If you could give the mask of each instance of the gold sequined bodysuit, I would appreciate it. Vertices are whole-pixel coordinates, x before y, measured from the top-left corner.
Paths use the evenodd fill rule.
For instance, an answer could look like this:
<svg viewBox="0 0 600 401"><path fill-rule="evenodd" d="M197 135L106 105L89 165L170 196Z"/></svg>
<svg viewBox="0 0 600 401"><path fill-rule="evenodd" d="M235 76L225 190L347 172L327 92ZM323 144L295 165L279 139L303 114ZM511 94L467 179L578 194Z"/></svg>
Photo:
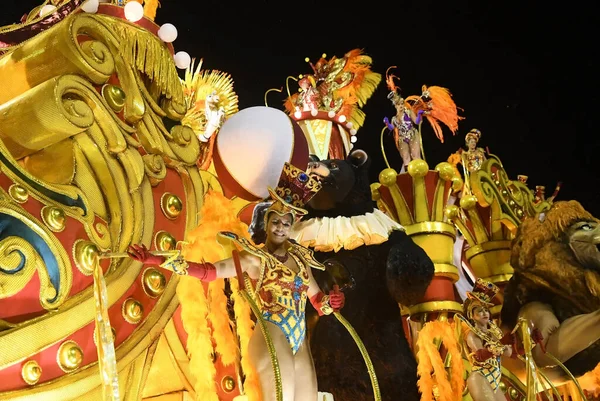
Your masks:
<svg viewBox="0 0 600 401"><path fill-rule="evenodd" d="M492 352L493 356L482 362L477 361L472 354L468 356L472 367L472 373L478 372L483 375L489 383L493 391L496 392L499 387L502 375L500 365L500 358L504 352L504 347L499 340L502 336L502 332L494 323L490 322L489 330L486 332L471 327L472 331L482 340L484 347Z"/></svg>
<svg viewBox="0 0 600 401"><path fill-rule="evenodd" d="M249 241L232 233L224 232L219 234L231 239L241 246L244 250L260 258L261 262L259 276L251 292L261 311L263 319L274 324L280 328L285 335L292 350L295 355L306 336L305 308L308 297L307 293L309 286L309 274L307 269L311 267L324 270L324 266L314 259L313 252L302 246L289 242L288 253L295 261L299 269L297 273L280 262L262 248L255 245Z"/></svg>

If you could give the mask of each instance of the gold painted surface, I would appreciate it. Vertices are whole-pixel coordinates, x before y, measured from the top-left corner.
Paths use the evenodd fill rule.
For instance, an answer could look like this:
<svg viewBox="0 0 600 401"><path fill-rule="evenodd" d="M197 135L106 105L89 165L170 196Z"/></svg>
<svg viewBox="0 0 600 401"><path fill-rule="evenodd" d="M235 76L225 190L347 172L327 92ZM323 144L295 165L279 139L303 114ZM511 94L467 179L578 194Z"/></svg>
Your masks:
<svg viewBox="0 0 600 401"><path fill-rule="evenodd" d="M186 386L182 380L182 374L179 368L176 364L168 343L163 332L158 341L158 345L154 356L150 365L149 372L142 393L142 399L146 399L150 397L155 397L164 394L185 390ZM170 380L164 380L164 377L168 377Z"/></svg>
<svg viewBox="0 0 600 401"><path fill-rule="evenodd" d="M104 98L109 106L113 111L118 112L122 111L125 105L125 100L126 96L124 91L119 87L115 85L109 84L104 84L101 89L101 93Z"/></svg>
<svg viewBox="0 0 600 401"><path fill-rule="evenodd" d="M65 229L66 225L66 219L64 211L61 208L52 206L44 206L41 211L41 216L44 223L51 231L56 232L61 232Z"/></svg>
<svg viewBox="0 0 600 401"><path fill-rule="evenodd" d="M132 298L128 298L123 302L122 307L122 315L125 320L126 321L131 324L137 324L143 319L144 315L144 309L142 304L137 300Z"/></svg>
<svg viewBox="0 0 600 401"><path fill-rule="evenodd" d="M23 366L21 371L21 375L24 381L29 385L34 385L38 382L41 377L42 373L42 369L37 362L33 360L28 360Z"/></svg>
<svg viewBox="0 0 600 401"><path fill-rule="evenodd" d="M47 147L22 159L23 167L30 173L39 179L50 183L67 185L72 183L75 173L75 159L72 140L69 138Z"/></svg>
<svg viewBox="0 0 600 401"><path fill-rule="evenodd" d="M55 309L66 301L72 285L72 275L71 264L67 253L60 243L49 230L45 228L43 224L17 205L7 200L6 193L0 189L0 213L11 217L23 224L40 238L48 247L56 261L56 268L60 285L58 289L52 284L48 270L42 258L31 244L24 238L13 236L8 236L0 241L0 270L4 274L0 274L0 298L8 298L18 293L29 283L35 272L37 272L40 285L40 305L46 309ZM7 274L3 272L9 272L21 267L18 271ZM5 348L0 347L2 354L6 352Z"/></svg>
<svg viewBox="0 0 600 401"><path fill-rule="evenodd" d="M59 366L63 372L68 373L72 372L79 368L83 360L83 351L79 345L75 341L69 340L61 344L57 352L57 362Z"/></svg>
<svg viewBox="0 0 600 401"><path fill-rule="evenodd" d="M462 312L463 309L461 304L457 302L453 301L431 301L422 303L409 307L410 314L413 316L417 314L426 313L438 312L442 311L449 312Z"/></svg>
<svg viewBox="0 0 600 401"><path fill-rule="evenodd" d="M117 369L121 372L126 369L156 341L170 318L178 306L178 302L175 295L175 290L179 279L176 277L170 281L164 294L145 320L127 340L116 348ZM66 401L79 400L81 396L86 394L100 386L97 363L92 363L71 374L53 380L37 386L33 389L25 389L3 393L0 400L4 399L12 401L33 401L62 400ZM58 330L47 330L47 334L52 335L56 333L61 334ZM67 326L70 322L66 320L60 325ZM4 338L9 336L0 337L0 346ZM0 358L5 358L5 354L0 354ZM88 308L93 310L93 306Z"/></svg>
<svg viewBox="0 0 600 401"><path fill-rule="evenodd" d="M416 223L422 222L431 220L430 219L429 207L425 182L425 177L429 170L429 165L423 160L417 159L410 162L407 167L408 174L412 177L413 185L413 202L414 218Z"/></svg>
<svg viewBox="0 0 600 401"><path fill-rule="evenodd" d="M221 381L221 388L227 393L232 392L236 387L236 383L233 377L229 376L224 376Z"/></svg>
<svg viewBox="0 0 600 401"><path fill-rule="evenodd" d="M164 335L170 350L170 355L174 364L178 368L177 370L178 376L187 391L193 394L195 393L194 385L195 383L195 379L190 370L190 363L185 346L182 344L173 321L172 318L166 326L164 331Z"/></svg>
<svg viewBox="0 0 600 401"><path fill-rule="evenodd" d="M52 79L41 84L9 102L0 105L0 137L13 157L20 159L69 138L91 126L94 120L93 112L89 105L82 100L69 97L72 88L71 76L63 76ZM23 130L23 124L26 120L28 129Z"/></svg>
<svg viewBox="0 0 600 401"><path fill-rule="evenodd" d="M99 254L98 248L94 243L90 241L80 240L76 240L73 245L72 256L76 266L81 273L88 276L92 274L97 259Z"/></svg>
<svg viewBox="0 0 600 401"><path fill-rule="evenodd" d="M16 202L21 204L26 202L29 198L29 193L27 189L22 186L18 184L12 184L9 188L8 192L11 198Z"/></svg>
<svg viewBox="0 0 600 401"><path fill-rule="evenodd" d="M443 277L450 278L453 282L457 282L459 278L458 270L456 266L446 263L434 263L434 272L435 276L439 277Z"/></svg>
<svg viewBox="0 0 600 401"><path fill-rule="evenodd" d="M146 294L152 298L157 298L163 293L166 286L167 281L163 273L159 270L155 268L150 267L145 270L142 275L142 281L143 289Z"/></svg>
<svg viewBox="0 0 600 401"><path fill-rule="evenodd" d="M332 122L327 120L316 120L304 120L299 123L303 130L307 138L310 152L318 156L320 160L327 159L329 152L329 147L331 136L332 126Z"/></svg>
<svg viewBox="0 0 600 401"><path fill-rule="evenodd" d="M154 245L157 250L163 251L174 250L176 249L177 241L171 234L164 231L158 231L155 236Z"/></svg>
<svg viewBox="0 0 600 401"><path fill-rule="evenodd" d="M183 209L183 202L179 197L172 193L166 192L161 197L161 209L163 213L168 219L173 220L177 218L181 213Z"/></svg>
<svg viewBox="0 0 600 401"><path fill-rule="evenodd" d="M70 74L81 74L97 84L105 83L115 70L115 61L107 45L98 40L81 43L74 39L80 31L85 31L93 37L100 38L110 37L110 33L105 30L90 16L79 14L74 14L63 22L37 35L24 43L14 50L0 58L0 85L3 89L0 93L0 105L20 95L29 89L58 76Z"/></svg>
<svg viewBox="0 0 600 401"><path fill-rule="evenodd" d="M514 269L510 266L511 242L507 240L503 241L487 241L474 246L466 250L465 255L476 276L487 280L493 276L504 275L510 277Z"/></svg>
<svg viewBox="0 0 600 401"><path fill-rule="evenodd" d="M167 171L166 166L162 157L158 155L152 154L148 154L142 156L145 172L149 179L152 186L158 185L166 176Z"/></svg>
<svg viewBox="0 0 600 401"><path fill-rule="evenodd" d="M414 220L411 212L405 200L396 183L397 175L398 175L396 171L390 168L389 168L382 171L379 176L379 180L381 184L389 189L393 204L388 206L388 210L394 210L398 220L396 221L405 226L414 224Z"/></svg>

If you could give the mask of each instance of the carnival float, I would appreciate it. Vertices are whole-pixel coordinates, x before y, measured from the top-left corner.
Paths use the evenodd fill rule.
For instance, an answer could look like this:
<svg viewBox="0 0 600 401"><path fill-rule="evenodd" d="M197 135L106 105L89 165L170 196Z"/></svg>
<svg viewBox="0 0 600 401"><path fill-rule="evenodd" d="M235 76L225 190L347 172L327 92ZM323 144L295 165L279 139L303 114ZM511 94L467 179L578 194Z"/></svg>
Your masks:
<svg viewBox="0 0 600 401"><path fill-rule="evenodd" d="M123 400L282 401L281 372L276 353L269 356L273 373L273 398L266 396L248 350L252 333L265 325L242 274L205 283L156 266L144 265L128 255L131 244L142 244L167 259L214 263L232 254L235 246L216 239L216 232L227 231L247 242L254 211L278 183L281 171L309 171L325 185L328 178L317 173L325 162L350 160L354 167L364 164L366 155L352 149L366 116L361 109L382 82L389 88L390 110L382 110L382 136L392 134L404 164L397 169L388 164L368 189L380 227L357 237L320 239L312 222L295 234L298 243L329 254L385 242L393 227L402 229L433 263L433 272L420 299L397 304L399 329L393 334L405 338L415 362L411 385L422 401L492 400L531 401L536 399L597 400L600 388L598 368L600 268L598 221L574 201L554 201L560 186L547 198L543 185L531 189L526 176L508 177L500 158L477 146L483 133L459 127L461 109L455 105L449 90L439 86L423 86L422 94L403 96L391 66L384 75L371 70L372 59L360 50L311 62L302 73L284 79L287 92L281 106L258 106L239 110L233 79L226 72L203 69L202 62L174 49L175 28L154 24L158 1L49 0L29 12L20 23L0 28L0 363L0 400ZM386 373L356 316L344 309L332 313L358 356L367 385L363 394L353 393L352 400L393 400L386 393ZM441 161L425 160L423 141L444 137L444 131L465 134L465 148ZM321 400L345 400L342 383L320 382L319 349L313 346ZM343 287L350 308L355 283ZM328 269L341 274L343 267L326 264ZM411 293L409 284L393 291ZM309 337L316 324L308 318Z"/></svg>

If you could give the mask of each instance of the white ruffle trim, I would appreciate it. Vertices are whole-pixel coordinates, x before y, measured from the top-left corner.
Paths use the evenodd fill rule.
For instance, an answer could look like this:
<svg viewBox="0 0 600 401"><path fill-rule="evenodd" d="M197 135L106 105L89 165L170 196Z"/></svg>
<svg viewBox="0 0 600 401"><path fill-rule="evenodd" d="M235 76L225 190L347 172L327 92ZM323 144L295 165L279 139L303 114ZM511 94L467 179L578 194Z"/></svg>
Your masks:
<svg viewBox="0 0 600 401"><path fill-rule="evenodd" d="M374 245L386 242L392 230L404 230L404 228L381 211L375 208L374 212L359 216L328 218L330 217L315 218L295 224L291 233L290 237L302 245L318 251L328 252L332 250L336 252L343 248L351 250L363 245Z"/></svg>

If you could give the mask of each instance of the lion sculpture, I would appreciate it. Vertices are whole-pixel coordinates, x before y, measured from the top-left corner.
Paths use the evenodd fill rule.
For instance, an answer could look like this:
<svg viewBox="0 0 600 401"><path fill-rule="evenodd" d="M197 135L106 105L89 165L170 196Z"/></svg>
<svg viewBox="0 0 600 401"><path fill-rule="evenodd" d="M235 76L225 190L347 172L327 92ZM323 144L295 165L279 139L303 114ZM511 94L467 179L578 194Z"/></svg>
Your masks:
<svg viewBox="0 0 600 401"><path fill-rule="evenodd" d="M540 330L546 352L553 355L565 365L576 378L593 370L600 361L600 221L589 213L576 201L563 201L555 203L549 211L538 218L529 218L522 223L512 244L511 264L515 271L505 290L501 319L504 328L511 329L520 317L531 322L531 326ZM538 367L558 372L557 364L545 353L543 347L534 347L533 356Z"/></svg>

